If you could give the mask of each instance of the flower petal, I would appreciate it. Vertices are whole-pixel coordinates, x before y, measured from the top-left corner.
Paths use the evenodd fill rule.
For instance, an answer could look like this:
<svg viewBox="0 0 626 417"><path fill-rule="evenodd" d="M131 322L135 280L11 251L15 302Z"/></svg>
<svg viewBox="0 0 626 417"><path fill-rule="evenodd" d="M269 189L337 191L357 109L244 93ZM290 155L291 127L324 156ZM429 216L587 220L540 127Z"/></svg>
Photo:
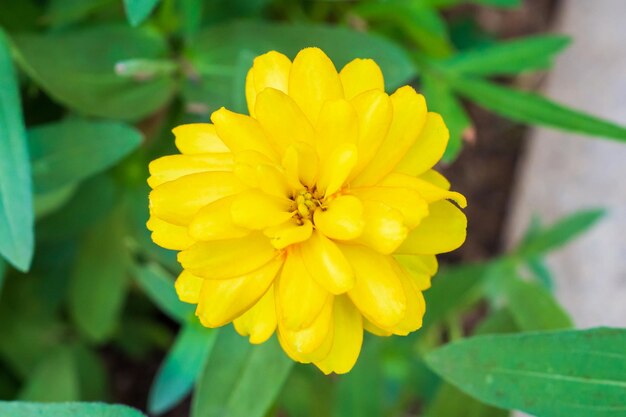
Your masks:
<svg viewBox="0 0 626 417"><path fill-rule="evenodd" d="M343 294L354 286L354 273L349 263L337 245L318 231L314 231L309 240L300 245L303 260L307 269L320 284L333 294Z"/></svg>
<svg viewBox="0 0 626 417"><path fill-rule="evenodd" d="M334 334L333 306L334 302L334 297L329 297L323 307L321 311L309 327L299 330L295 330L289 329L280 319L278 326L279 336L279 340L283 348L290 357L298 362L309 363L326 357L330 351Z"/></svg>
<svg viewBox="0 0 626 417"><path fill-rule="evenodd" d="M152 233L152 240L158 245L164 248L172 250L183 250L195 243L195 240L190 237L187 227L176 225L162 220L155 216L151 216L147 223L147 227Z"/></svg>
<svg viewBox="0 0 626 417"><path fill-rule="evenodd" d="M357 58L345 65L340 72L340 77L346 98L350 99L364 92L371 90L376 90L384 92L384 81L382 72L376 62L371 59L361 59Z"/></svg>
<svg viewBox="0 0 626 417"><path fill-rule="evenodd" d="M194 124L187 124L181 125L173 129L175 137L175 142L176 146L181 153L186 154L219 153L226 153L231 151L218 136L214 125L207 123L196 123Z"/></svg>
<svg viewBox="0 0 626 417"><path fill-rule="evenodd" d="M149 171L151 175L147 181L149 185L153 189L166 182L172 181L184 176L196 173L212 171L232 171L234 165L233 156L229 153L213 153L209 154L181 155L170 155L162 157L152 161L149 165Z"/></svg>
<svg viewBox="0 0 626 417"><path fill-rule="evenodd" d="M399 254L436 254L448 252L457 248L465 241L466 235L467 219L463 212L453 204L447 201L439 201L429 205L429 215L414 229L409 234L406 239L396 252Z"/></svg>
<svg viewBox="0 0 626 417"><path fill-rule="evenodd" d="M266 341L271 337L275 330L277 325L277 321L273 287L270 288L263 297L249 310L241 316L234 320L234 326L237 332L242 336L249 336L250 343L255 344L260 344Z"/></svg>
<svg viewBox="0 0 626 417"><path fill-rule="evenodd" d="M438 263L435 255L394 255L394 257L407 273L413 278L417 285L418 290L423 291L431 287L431 277L437 273L438 267Z"/></svg>
<svg viewBox="0 0 626 417"><path fill-rule="evenodd" d="M419 178L432 184L438 187L446 190L450 190L451 186L450 182L441 174L433 169L430 169L420 175Z"/></svg>
<svg viewBox="0 0 626 417"><path fill-rule="evenodd" d="M312 223L308 220L304 220L303 224L299 224L293 219L291 219L286 222L276 226L268 228L263 231L264 235L268 237L272 245L277 249L283 249L293 244L305 241L310 237L313 231Z"/></svg>
<svg viewBox="0 0 626 417"><path fill-rule="evenodd" d="M316 134L316 144L319 157L323 161L338 146L345 143L356 144L358 140L358 120L356 112L351 103L343 99L324 102L319 117L315 126Z"/></svg>
<svg viewBox="0 0 626 417"><path fill-rule="evenodd" d="M321 159L321 163L319 177L317 183L317 190L327 196L331 195L340 190L345 183L357 162L357 150L356 145L349 143L341 143L325 158Z"/></svg>
<svg viewBox="0 0 626 417"><path fill-rule="evenodd" d="M305 48L299 52L293 62L290 74L289 85L289 94L303 111L312 123L316 122L322 106L325 101L343 98L343 88L336 70L331 60L318 48Z"/></svg>
<svg viewBox="0 0 626 417"><path fill-rule="evenodd" d="M431 168L440 160L443 155L447 145L449 137L449 132L441 116L437 113L429 112L420 135L415 142L409 149L403 158L396 167L395 170L409 175L417 176Z"/></svg>
<svg viewBox="0 0 626 417"><path fill-rule="evenodd" d="M403 319L388 330L397 335L405 336L421 327L426 306L422 292L418 290L416 282L402 269L402 267L396 264L396 269L406 294L407 302L407 307Z"/></svg>
<svg viewBox="0 0 626 417"><path fill-rule="evenodd" d="M419 193L426 202L431 203L447 199L453 200L460 206L463 208L467 206L467 201L463 195L457 192L453 192L439 187L428 181L405 174L395 172L390 174L381 181L379 185L387 187L402 187L414 190Z"/></svg>
<svg viewBox="0 0 626 417"><path fill-rule="evenodd" d="M186 303L197 304L200 298L201 289L204 282L203 278L193 275L190 271L183 270L176 280L175 283L175 289L178 296L181 301Z"/></svg>
<svg viewBox="0 0 626 417"><path fill-rule="evenodd" d="M365 245L375 250L380 253L388 255L394 252L404 240L408 234L409 230L405 225L403 216L399 211L383 203L376 201L363 201L365 225L363 233L354 241Z"/></svg>
<svg viewBox="0 0 626 417"><path fill-rule="evenodd" d="M282 161L288 183L295 189L299 188L302 185L313 187L317 178L319 167L319 160L315 150L312 145L302 142L296 142L286 148Z"/></svg>
<svg viewBox="0 0 626 417"><path fill-rule="evenodd" d="M235 225L254 230L261 230L270 227L276 226L289 220L294 215L290 212L292 202L288 199L271 196L256 190L250 190L241 193L234 197L231 207L231 217Z"/></svg>
<svg viewBox="0 0 626 417"><path fill-rule="evenodd" d="M277 160L277 154L257 120L249 116L232 112L222 107L211 115L212 120L219 136L233 152L253 150L259 152L273 160Z"/></svg>
<svg viewBox="0 0 626 417"><path fill-rule="evenodd" d="M317 209L314 214L314 221L316 228L326 236L332 239L345 240L349 240L357 238L363 232L364 224L363 205L359 199L350 195L344 195L336 198L327 203L326 209Z"/></svg>
<svg viewBox="0 0 626 417"><path fill-rule="evenodd" d="M250 230L236 225L233 223L231 215L231 206L235 196L231 196L216 201L202 208L193 218L189 225L189 233L194 239L202 241L231 239L243 237L250 234Z"/></svg>
<svg viewBox="0 0 626 417"><path fill-rule="evenodd" d="M428 213L428 207L426 202L417 191L411 189L398 187L380 187L368 187L352 189L351 194L356 195L362 202L371 201L383 203L399 211L403 215L404 224L410 228L414 228Z"/></svg>

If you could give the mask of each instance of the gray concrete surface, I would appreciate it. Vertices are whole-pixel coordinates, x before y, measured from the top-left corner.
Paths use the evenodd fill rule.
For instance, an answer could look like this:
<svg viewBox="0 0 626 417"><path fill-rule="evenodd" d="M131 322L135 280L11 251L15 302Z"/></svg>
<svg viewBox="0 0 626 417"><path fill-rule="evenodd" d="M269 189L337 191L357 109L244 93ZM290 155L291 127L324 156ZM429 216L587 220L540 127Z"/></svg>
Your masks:
<svg viewBox="0 0 626 417"><path fill-rule="evenodd" d="M513 243L519 239L533 213L539 214L544 222L551 222L579 209L594 207L608 208L608 215L590 232L567 247L550 256L548 261L556 276L557 296L573 317L577 326L583 328L602 325L626 327L626 144L594 138L582 137L552 130L538 129L534 132L521 165L508 225L508 242ZM563 0L556 32L570 35L575 39L570 48L559 57L546 85L545 94L560 102L626 125L626 0Z"/></svg>

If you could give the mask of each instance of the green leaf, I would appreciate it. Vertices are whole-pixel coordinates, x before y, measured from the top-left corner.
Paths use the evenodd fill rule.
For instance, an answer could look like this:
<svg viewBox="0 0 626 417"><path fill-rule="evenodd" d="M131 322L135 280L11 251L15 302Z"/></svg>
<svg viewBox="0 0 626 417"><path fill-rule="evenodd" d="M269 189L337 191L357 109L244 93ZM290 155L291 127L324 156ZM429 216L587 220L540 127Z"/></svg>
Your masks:
<svg viewBox="0 0 626 417"><path fill-rule="evenodd" d="M168 53L166 43L163 37L154 30L130 28L124 25L101 25L70 31L64 31L45 34L22 34L14 36L17 61L28 75L54 99L67 106L77 113L123 120L136 120L149 114L162 107L171 97L176 87L174 79L169 76L140 79L125 77L116 74L116 67L118 63L134 59L156 59L165 57Z"/></svg>
<svg viewBox="0 0 626 417"><path fill-rule="evenodd" d="M168 353L157 374L151 388L148 403L148 408L151 414L161 414L168 411L190 393L214 345L218 330L208 329L196 322L192 322L183 326L172 348Z"/></svg>
<svg viewBox="0 0 626 417"><path fill-rule="evenodd" d="M67 25L81 20L92 14L98 10L116 0L52 0L48 2L45 19L47 23L54 27Z"/></svg>
<svg viewBox="0 0 626 417"><path fill-rule="evenodd" d="M492 405L504 408L521 410L530 414L545 417L613 417L626 415L626 405L623 400L626 393L626 329L598 328L597 329L486 336L470 338L445 346L428 354L426 359L429 366L445 379L470 395Z"/></svg>
<svg viewBox="0 0 626 417"><path fill-rule="evenodd" d="M487 76L492 75L504 75L517 74L524 71L542 69L549 67L553 56L568 46L571 38L564 36L547 35L549 36L534 36L511 41L497 43L490 46L461 52L440 63L444 70L459 74Z"/></svg>
<svg viewBox="0 0 626 417"><path fill-rule="evenodd" d="M95 174L108 169L139 146L142 139L141 133L133 127L122 123L112 122L99 122L77 119L73 119L34 128L29 130L30 146L34 188L36 193L45 193L60 188L73 185Z"/></svg>
<svg viewBox="0 0 626 417"><path fill-rule="evenodd" d="M36 416L55 417L146 417L140 412L127 406L119 405L111 405L99 403L75 403L53 404L45 404L22 402L0 402L0 415L10 417L32 417Z"/></svg>
<svg viewBox="0 0 626 417"><path fill-rule="evenodd" d="M0 295L1 297L3 286L4 286L4 282L6 275L7 271L7 267L4 261L0 257Z"/></svg>
<svg viewBox="0 0 626 417"><path fill-rule="evenodd" d="M132 26L137 26L141 24L145 19L147 19L159 3L159 0L124 0L124 4L126 13L128 20Z"/></svg>
<svg viewBox="0 0 626 417"><path fill-rule="evenodd" d="M69 201L76 191L77 186L72 184L48 192L36 194L34 196L34 211L36 220L46 216L55 212Z"/></svg>
<svg viewBox="0 0 626 417"><path fill-rule="evenodd" d="M586 231L599 221L605 214L604 209L591 209L577 212L561 220L549 227L541 229L529 236L524 240L516 251L520 256L529 257L537 256L556 249L564 245Z"/></svg>
<svg viewBox="0 0 626 417"><path fill-rule="evenodd" d="M208 107L207 112L223 106L234 108L233 89L238 87L239 101L244 102L244 90L238 86L243 85L242 79L235 79L234 73L242 55L255 56L274 50L284 53L293 59L298 51L306 47L317 46L324 50L339 69L354 58L372 58L378 63L383 71L388 89L393 90L417 75L412 61L403 48L387 40L375 35L355 31L347 28L317 24L289 24L247 21L238 21L213 27L200 32L187 52L192 65L199 73L198 79L188 79L185 88L186 100L192 103L202 103Z"/></svg>
<svg viewBox="0 0 626 417"><path fill-rule="evenodd" d="M107 219L93 228L85 237L81 243L78 259L71 277L69 292L69 314L80 331L91 340L97 342L102 342L109 338L117 326L123 303L125 299L128 285L127 273L128 255L124 246L124 233L121 215L121 210L117 210Z"/></svg>
<svg viewBox="0 0 626 417"><path fill-rule="evenodd" d="M77 374L80 393L80 400L85 401L105 401L108 397L108 379L107 370L102 360L96 351L81 345L72 346L72 351L76 367Z"/></svg>
<svg viewBox="0 0 626 417"><path fill-rule="evenodd" d="M225 328L221 330L212 353L203 371L194 394L192 410L192 417L262 417L272 405L288 375L294 362L285 355L274 337L262 344L254 346L230 329Z"/></svg>
<svg viewBox="0 0 626 417"><path fill-rule="evenodd" d="M422 78L422 86L423 92L427 100L429 109L441 114L450 133L450 138L445 152L442 160L449 164L455 160L462 148L463 142L463 135L468 127L470 127L471 122L461 103L454 95L449 87L443 81L425 74Z"/></svg>
<svg viewBox="0 0 626 417"><path fill-rule="evenodd" d="M66 347L60 346L48 354L29 375L25 386L19 396L19 399L25 401L56 402L75 401L79 400L79 384L76 366L71 350Z"/></svg>
<svg viewBox="0 0 626 417"><path fill-rule="evenodd" d="M477 79L450 77L448 80L455 91L483 107L503 116L519 122L547 126L592 136L604 137L621 141L626 141L626 128L605 120L568 108L536 94L515 90Z"/></svg>
<svg viewBox="0 0 626 417"><path fill-rule="evenodd" d="M25 130L22 117L18 86L6 37L0 28L0 97L0 254L10 263L18 269L24 271L28 270L32 259L34 248L34 239L33 230L34 218L31 186L30 167Z"/></svg>
<svg viewBox="0 0 626 417"><path fill-rule="evenodd" d="M471 397L450 384L443 384L437 393L434 399L425 412L425 417L505 417L509 416L510 412L506 410L495 408L480 402Z"/></svg>
<svg viewBox="0 0 626 417"><path fill-rule="evenodd" d="M515 8L521 6L523 0L471 0L473 3L491 6L506 8Z"/></svg>
<svg viewBox="0 0 626 417"><path fill-rule="evenodd" d="M133 270L135 278L146 294L159 309L172 318L180 322L184 322L194 318L194 306L184 303L179 299L174 287L174 280L171 274L155 263L151 263L145 266L133 265Z"/></svg>

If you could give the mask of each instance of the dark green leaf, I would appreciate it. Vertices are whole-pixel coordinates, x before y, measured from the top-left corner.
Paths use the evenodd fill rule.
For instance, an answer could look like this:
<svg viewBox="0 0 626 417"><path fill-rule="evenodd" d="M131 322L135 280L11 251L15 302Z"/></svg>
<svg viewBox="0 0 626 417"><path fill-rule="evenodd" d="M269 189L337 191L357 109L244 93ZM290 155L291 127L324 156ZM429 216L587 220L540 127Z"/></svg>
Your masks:
<svg viewBox="0 0 626 417"><path fill-rule="evenodd" d="M25 386L19 396L20 400L27 401L52 402L79 401L79 384L75 360L70 349L66 347L58 347L46 356L29 375Z"/></svg>
<svg viewBox="0 0 626 417"><path fill-rule="evenodd" d="M33 225L34 221L29 160L25 130L22 117L17 81L6 37L0 28L0 87L0 144L0 254L4 257L14 266L22 271L28 270L32 259L34 246Z"/></svg>
<svg viewBox="0 0 626 417"><path fill-rule="evenodd" d="M511 409L516 409L544 417L613 417L626 415L626 405L624 401L626 393L626 329L593 329L474 337L445 346L430 353L426 359L430 367L450 382L472 396L495 406Z"/></svg>
<svg viewBox="0 0 626 417"><path fill-rule="evenodd" d="M605 211L601 209L591 209L577 212L565 218L550 226L536 232L531 236L527 237L517 250L517 253L524 257L530 257L537 256L556 249L564 245L575 238L580 234L586 231L600 220L604 216Z"/></svg>
<svg viewBox="0 0 626 417"><path fill-rule="evenodd" d="M71 277L69 292L69 308L72 319L82 333L95 342L102 342L111 336L117 325L128 287L127 271L128 263L128 255L124 246L124 233L120 210L117 210L107 219L92 229L85 237L81 244L77 262Z"/></svg>
<svg viewBox="0 0 626 417"><path fill-rule="evenodd" d="M53 26L63 26L83 19L104 6L117 0L52 0L48 3L47 12L45 18L46 23L48 23Z"/></svg>
<svg viewBox="0 0 626 417"><path fill-rule="evenodd" d="M55 212L69 201L77 190L77 184L71 184L48 192L36 194L34 196L34 211L36 220L51 214Z"/></svg>
<svg viewBox="0 0 626 417"><path fill-rule="evenodd" d="M192 322L183 326L173 346L166 357L159 370L152 385L148 402L149 411L153 414L161 414L168 411L190 393L214 345L218 330L208 329L196 322Z"/></svg>
<svg viewBox="0 0 626 417"><path fill-rule="evenodd" d="M150 16L150 15L158 4L160 0L124 0L124 4L127 17L132 26L137 26Z"/></svg>
<svg viewBox="0 0 626 417"><path fill-rule="evenodd" d="M242 79L235 79L234 70L243 56L255 56L272 50L276 50L294 58L298 51L306 47L317 46L325 51L339 69L354 58L372 58L378 63L383 71L388 89L395 89L415 76L415 68L410 58L402 48L378 36L354 31L347 28L313 24L284 24L247 21L239 21L210 28L199 33L187 54L200 76L199 80L187 80L185 94L188 101L208 106L207 112L223 106L233 108L233 90L235 87L243 103L244 91L240 86L244 84Z"/></svg>
<svg viewBox="0 0 626 417"><path fill-rule="evenodd" d="M44 404L21 402L0 402L0 415L10 417L112 417L146 417L140 412L127 406L119 405L111 405L99 403L76 403L54 404Z"/></svg>
<svg viewBox="0 0 626 417"><path fill-rule="evenodd" d="M1 297L3 286L4 286L4 282L7 270L7 267L4 261L0 257L0 295Z"/></svg>
<svg viewBox="0 0 626 417"><path fill-rule="evenodd" d="M509 416L510 412L506 410L496 408L480 402L471 397L450 384L443 384L437 393L434 399L425 412L425 417L505 417Z"/></svg>
<svg viewBox="0 0 626 417"><path fill-rule="evenodd" d="M97 173L109 168L140 145L142 137L140 132L127 124L112 122L99 122L77 119L70 120L39 127L29 130L30 148L34 188L37 193L45 193L59 188L73 185Z"/></svg>
<svg viewBox="0 0 626 417"><path fill-rule="evenodd" d="M85 401L103 401L107 399L108 395L108 380L107 370L103 362L98 353L91 349L81 345L72 346L73 357L75 362L79 388L80 392L80 400Z"/></svg>
<svg viewBox="0 0 626 417"><path fill-rule="evenodd" d="M544 69L550 66L552 57L566 47L570 42L570 38L563 36L548 35L531 37L510 41L497 43L493 45L477 49L464 51L441 63L444 69L455 73L486 76L491 75L503 75L516 74L524 71L540 69Z"/></svg>
<svg viewBox="0 0 626 417"><path fill-rule="evenodd" d="M513 315L508 308L504 308L492 313L477 326L474 333L476 335L480 335L502 333L510 333L519 332L519 328L516 323Z"/></svg>
<svg viewBox="0 0 626 417"><path fill-rule="evenodd" d="M145 266L134 266L133 270L136 280L151 300L155 304L165 313L173 319L183 323L194 317L194 306L184 303L178 299L174 286L174 280L171 274L155 263L152 263Z"/></svg>
<svg viewBox="0 0 626 417"><path fill-rule="evenodd" d="M261 345L254 346L230 329L221 330L215 346L200 378L194 397L192 412L192 417L263 417L277 396L291 369L294 362L285 355L274 337Z"/></svg>
<svg viewBox="0 0 626 417"><path fill-rule="evenodd" d="M532 124L543 125L587 135L604 137L621 141L626 141L626 128L605 120L568 108L536 94L515 90L497 85L490 82L477 79L449 77L455 91L468 98L485 108L516 121Z"/></svg>
<svg viewBox="0 0 626 417"><path fill-rule="evenodd" d="M110 26L92 26L84 29L40 35L29 34L17 35L13 38L16 48L16 56L23 69L52 97L80 114L92 115L124 120L136 120L153 112L163 106L173 94L175 87L175 81L169 76L157 77L149 79L137 79L116 75L116 67L118 63L134 59L156 59L166 57L167 47L164 38L154 31L146 29L133 29L126 26L108 25Z"/></svg>

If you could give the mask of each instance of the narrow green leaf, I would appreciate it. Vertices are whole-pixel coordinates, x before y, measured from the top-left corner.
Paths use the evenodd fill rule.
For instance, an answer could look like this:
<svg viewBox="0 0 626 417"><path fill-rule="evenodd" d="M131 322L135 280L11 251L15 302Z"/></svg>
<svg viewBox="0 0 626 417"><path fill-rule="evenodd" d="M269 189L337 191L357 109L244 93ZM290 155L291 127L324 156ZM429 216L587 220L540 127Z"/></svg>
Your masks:
<svg viewBox="0 0 626 417"><path fill-rule="evenodd" d="M127 17L129 22L132 26L136 26L140 25L143 21L147 19L156 7L160 0L124 0L124 4Z"/></svg>
<svg viewBox="0 0 626 417"><path fill-rule="evenodd" d="M181 302L177 295L174 286L174 280L171 274L155 263L151 263L145 266L133 265L133 270L135 278L146 294L158 308L174 320L181 322L187 321L194 317L194 306Z"/></svg>
<svg viewBox="0 0 626 417"><path fill-rule="evenodd" d="M1 297L2 291L4 284L5 277L7 272L7 267L4 261L0 257L0 299Z"/></svg>
<svg viewBox="0 0 626 417"><path fill-rule="evenodd" d="M491 6L497 7L508 8L515 8L521 6L523 0L471 0L473 3Z"/></svg>
<svg viewBox="0 0 626 417"><path fill-rule="evenodd" d="M215 342L218 330L208 329L196 322L191 322L183 326L174 344L168 353L157 374L151 388L148 403L148 408L151 414L161 414L168 411L182 400L190 393L210 354Z"/></svg>
<svg viewBox="0 0 626 417"><path fill-rule="evenodd" d="M32 417L36 416L55 417L146 417L140 412L127 406L119 405L111 405L99 403L75 403L53 404L46 404L22 402L6 402L0 401L0 415L10 417Z"/></svg>
<svg viewBox="0 0 626 417"><path fill-rule="evenodd" d="M108 371L98 353L95 351L85 346L76 344L78 345L72 346L72 352L75 363L77 375L81 401L103 401L108 399Z"/></svg>
<svg viewBox="0 0 626 417"><path fill-rule="evenodd" d="M78 185L71 184L48 192L36 194L34 196L34 210L36 221L56 211L68 202L72 197L76 191Z"/></svg>
<svg viewBox="0 0 626 417"><path fill-rule="evenodd" d="M67 25L84 19L100 9L117 0L50 0L48 3L45 17L46 23L47 23L54 27Z"/></svg>
<svg viewBox="0 0 626 417"><path fill-rule="evenodd" d="M79 384L75 360L70 349L62 346L50 352L32 372L27 379L26 384L19 396L19 400L28 401L51 402L79 401L79 390Z"/></svg>
<svg viewBox="0 0 626 417"><path fill-rule="evenodd" d="M195 391L192 410L192 417L263 417L276 398L292 367L293 361L286 356L274 337L262 344L254 346L230 329L225 328L221 330L212 353L208 360Z"/></svg>
<svg viewBox="0 0 626 417"><path fill-rule="evenodd" d="M65 121L29 129L30 149L34 187L36 193L45 193L59 188L73 185L112 166L140 145L143 136L138 130L126 124L113 122L98 122L79 119L72 119Z"/></svg>
<svg viewBox="0 0 626 417"><path fill-rule="evenodd" d="M69 297L69 307L70 315L80 331L91 340L97 342L102 342L111 336L117 325L127 290L128 284L127 274L128 258L123 239L124 235L121 209L117 211L107 219L93 228L83 239L76 264L70 280Z"/></svg>
<svg viewBox="0 0 626 417"><path fill-rule="evenodd" d="M626 141L626 128L611 122L566 107L536 94L515 90L497 85L490 82L477 79L452 77L448 79L452 84L454 90L485 108L513 120L525 123L543 125L592 136L604 137L621 141Z"/></svg>
<svg viewBox="0 0 626 417"><path fill-rule="evenodd" d="M521 256L526 257L538 256L561 247L589 229L601 219L605 215L605 211L601 209L592 209L577 212L559 221L553 225L538 231L524 240L516 252Z"/></svg>
<svg viewBox="0 0 626 417"><path fill-rule="evenodd" d="M428 365L445 379L470 395L492 405L504 408L521 410L531 414L546 417L613 417L626 415L626 405L624 401L626 393L626 329L597 328L588 330L577 330L473 337L443 347L428 354L426 358Z"/></svg>
<svg viewBox="0 0 626 417"><path fill-rule="evenodd" d="M544 35L497 43L493 45L477 49L469 50L458 53L440 64L444 70L460 74L487 76L492 75L508 75L530 70L543 69L550 66L552 58L570 43L570 38L565 36Z"/></svg>
<svg viewBox="0 0 626 417"><path fill-rule="evenodd" d="M116 64L133 59L154 59L165 58L168 52L164 38L154 30L131 28L125 25L91 25L86 28L42 34L22 34L13 36L17 61L26 73L53 98L78 113L115 119L134 121L151 113L163 106L175 92L176 81L171 76L157 76L146 79L124 77L116 73Z"/></svg>
<svg viewBox="0 0 626 417"><path fill-rule="evenodd" d="M0 28L0 87L0 145L0 254L10 263L18 269L24 271L28 270L33 256L34 244L33 226L34 220L29 159L24 125L22 117L18 86L7 39L4 33Z"/></svg>

